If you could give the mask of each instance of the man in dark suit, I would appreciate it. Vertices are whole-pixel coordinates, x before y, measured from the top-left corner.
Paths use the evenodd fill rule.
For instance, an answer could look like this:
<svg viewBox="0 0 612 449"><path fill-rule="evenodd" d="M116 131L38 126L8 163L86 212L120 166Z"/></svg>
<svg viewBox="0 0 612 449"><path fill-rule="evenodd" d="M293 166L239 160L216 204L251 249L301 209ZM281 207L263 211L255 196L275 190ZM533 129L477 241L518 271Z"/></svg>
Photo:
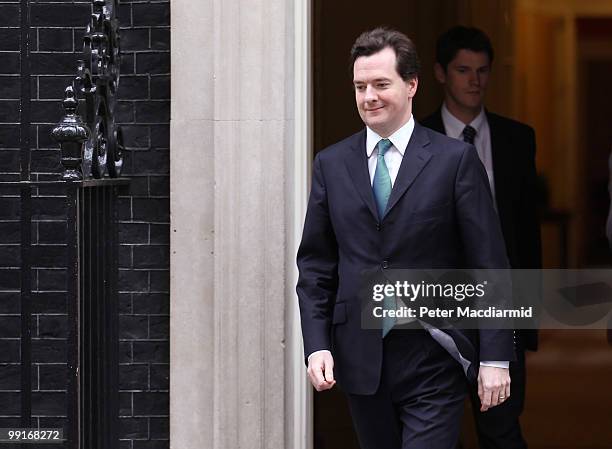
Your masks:
<svg viewBox="0 0 612 449"><path fill-rule="evenodd" d="M493 49L487 36L480 29L457 26L446 32L437 41L435 75L444 88L445 97L443 106L422 122L424 126L475 145L480 159L487 173L500 221L511 268L519 269L541 269L541 252L540 229L536 205L535 136L532 128L516 121L491 113L484 108L483 103L493 59ZM523 409L525 392L525 349L535 350L537 346L537 330L516 330L517 361L510 363L510 373L512 380L512 397L502 405L486 412L479 411L477 394L472 393L473 407L481 449L511 449L527 447L521 433L519 417Z"/></svg>
<svg viewBox="0 0 612 449"><path fill-rule="evenodd" d="M365 329L361 324L361 305L358 291L364 272L384 271L394 268L508 268L507 258L486 175L473 146L421 127L412 117L412 100L417 91L419 61L413 44L402 32L379 28L359 35L350 53L357 109L367 128L318 153L314 161L311 191L297 261L299 270L298 293L305 353L310 381L318 392L334 387L336 379L346 395L362 449L453 449L458 438L465 388L464 373L478 383L482 410L497 406L510 396L509 369L492 366L486 362L514 360L512 331L495 329L464 331L448 328L442 330L417 323L382 323L383 329Z"/></svg>

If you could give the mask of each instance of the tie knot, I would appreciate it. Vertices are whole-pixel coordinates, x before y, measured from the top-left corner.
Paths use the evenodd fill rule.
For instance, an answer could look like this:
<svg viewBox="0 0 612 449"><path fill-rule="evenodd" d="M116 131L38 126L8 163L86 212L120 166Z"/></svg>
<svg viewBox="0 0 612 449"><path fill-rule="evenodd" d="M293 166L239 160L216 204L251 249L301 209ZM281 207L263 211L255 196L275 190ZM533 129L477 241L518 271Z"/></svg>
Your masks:
<svg viewBox="0 0 612 449"><path fill-rule="evenodd" d="M464 138L464 141L471 144L474 144L474 139L476 134L476 130L471 126L470 125L466 125L462 133Z"/></svg>
<svg viewBox="0 0 612 449"><path fill-rule="evenodd" d="M378 155L380 156L384 156L387 151L392 145L391 141L388 139L381 139L378 143L377 145L378 149Z"/></svg>

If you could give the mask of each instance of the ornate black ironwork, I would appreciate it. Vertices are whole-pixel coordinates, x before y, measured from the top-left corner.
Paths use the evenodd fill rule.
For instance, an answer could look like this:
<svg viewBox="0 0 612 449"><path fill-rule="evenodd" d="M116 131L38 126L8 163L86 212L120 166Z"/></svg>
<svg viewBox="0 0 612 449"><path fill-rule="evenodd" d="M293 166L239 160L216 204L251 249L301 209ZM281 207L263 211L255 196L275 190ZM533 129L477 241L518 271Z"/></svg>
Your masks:
<svg viewBox="0 0 612 449"><path fill-rule="evenodd" d="M30 147L26 131L21 140L21 181L0 181L0 193L7 189L8 197L15 198L15 190L20 193L19 217L21 230L19 272L21 325L20 358L21 427L36 427L36 419L33 415L33 349L32 345L33 299L40 292L36 282L38 270L48 270L50 259L38 256L50 248L65 248L65 265L59 261L52 266L65 271L66 310L68 326L66 342L66 419L64 423L65 449L119 448L119 412L118 261L117 200L120 186L128 186L129 180L119 177L122 164L122 137L113 115L119 78L119 42L116 0L93 0L93 13L84 37L84 59L79 61L76 79L65 91L64 116L51 135L61 146L61 163L65 169L60 180L30 179ZM28 106L30 102L28 65L29 31L28 1L22 1L22 74L26 80L22 85L22 132L31 126ZM49 246L31 237L33 231L46 215L65 222L65 239L60 232ZM85 120L78 115L79 97L85 108ZM62 201L65 197L63 212L56 201ZM9 214L15 213L11 205Z"/></svg>
<svg viewBox="0 0 612 449"><path fill-rule="evenodd" d="M76 113L78 103L72 86L68 86L65 91L65 97L63 104L66 113L58 125L52 131L52 137L60 144L61 150L61 162L64 167L64 172L62 176L63 180L80 180L84 178L81 169L81 165L83 158L83 153L84 143L90 136L89 128L85 125L80 117Z"/></svg>
<svg viewBox="0 0 612 449"><path fill-rule="evenodd" d="M90 132L83 149L81 170L84 178L101 178L107 175L114 178L120 176L123 160L122 156L123 142L121 129L115 122L114 111L119 80L120 56L120 41L118 21L116 15L119 0L92 0L93 11L83 39L83 59L78 61L76 77L74 81L74 98L83 98L85 103L85 122ZM58 127L67 119L66 115ZM61 142L61 131L58 140Z"/></svg>

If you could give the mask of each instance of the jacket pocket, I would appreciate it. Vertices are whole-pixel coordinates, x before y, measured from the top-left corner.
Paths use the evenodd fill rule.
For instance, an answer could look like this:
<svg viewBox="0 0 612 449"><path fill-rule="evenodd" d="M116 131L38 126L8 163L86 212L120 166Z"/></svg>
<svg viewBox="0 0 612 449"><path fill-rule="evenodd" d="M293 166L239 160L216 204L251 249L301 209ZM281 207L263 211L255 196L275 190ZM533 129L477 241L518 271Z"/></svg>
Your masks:
<svg viewBox="0 0 612 449"><path fill-rule="evenodd" d="M450 206L450 203L432 207L415 211L412 215L410 221L413 223L433 220L441 218L445 216Z"/></svg>

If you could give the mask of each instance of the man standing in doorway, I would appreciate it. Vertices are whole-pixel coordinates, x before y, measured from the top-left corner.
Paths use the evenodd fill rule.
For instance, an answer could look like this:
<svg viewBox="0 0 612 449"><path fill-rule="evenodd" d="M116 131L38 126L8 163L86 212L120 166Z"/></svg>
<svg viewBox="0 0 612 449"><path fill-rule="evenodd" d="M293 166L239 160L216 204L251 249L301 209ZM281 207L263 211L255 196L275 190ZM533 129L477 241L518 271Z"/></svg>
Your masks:
<svg viewBox="0 0 612 449"><path fill-rule="evenodd" d="M362 449L452 449L458 438L465 388L464 374L478 384L482 410L488 410L510 398L510 372L485 361L514 361L512 331L492 329L485 330L425 329L418 323L383 323L382 329L362 328L359 289L364 272L403 268L508 268L508 260L485 172L472 145L438 134L414 122L411 102L417 91L419 62L413 42L400 32L379 28L360 34L351 49L351 65L356 104L366 128L318 153L314 161L312 185L298 258L299 278L297 285L305 353L310 380L317 391L331 389L337 381L346 394L356 430Z"/></svg>
<svg viewBox="0 0 612 449"><path fill-rule="evenodd" d="M444 103L437 111L423 121L423 125L454 138L473 144L486 171L500 222L511 267L517 269L541 269L541 250L540 229L536 203L535 133L531 127L487 111L483 105L493 59L493 51L489 38L480 29L458 26L445 32L437 41L436 52L435 77L444 87ZM474 390L471 395L481 449L518 449L527 447L521 432L519 417L523 409L525 394L525 349L537 350L537 330L517 330L515 338L517 360L510 363L510 373L512 380L512 396L499 407L483 412L479 411L478 396Z"/></svg>

